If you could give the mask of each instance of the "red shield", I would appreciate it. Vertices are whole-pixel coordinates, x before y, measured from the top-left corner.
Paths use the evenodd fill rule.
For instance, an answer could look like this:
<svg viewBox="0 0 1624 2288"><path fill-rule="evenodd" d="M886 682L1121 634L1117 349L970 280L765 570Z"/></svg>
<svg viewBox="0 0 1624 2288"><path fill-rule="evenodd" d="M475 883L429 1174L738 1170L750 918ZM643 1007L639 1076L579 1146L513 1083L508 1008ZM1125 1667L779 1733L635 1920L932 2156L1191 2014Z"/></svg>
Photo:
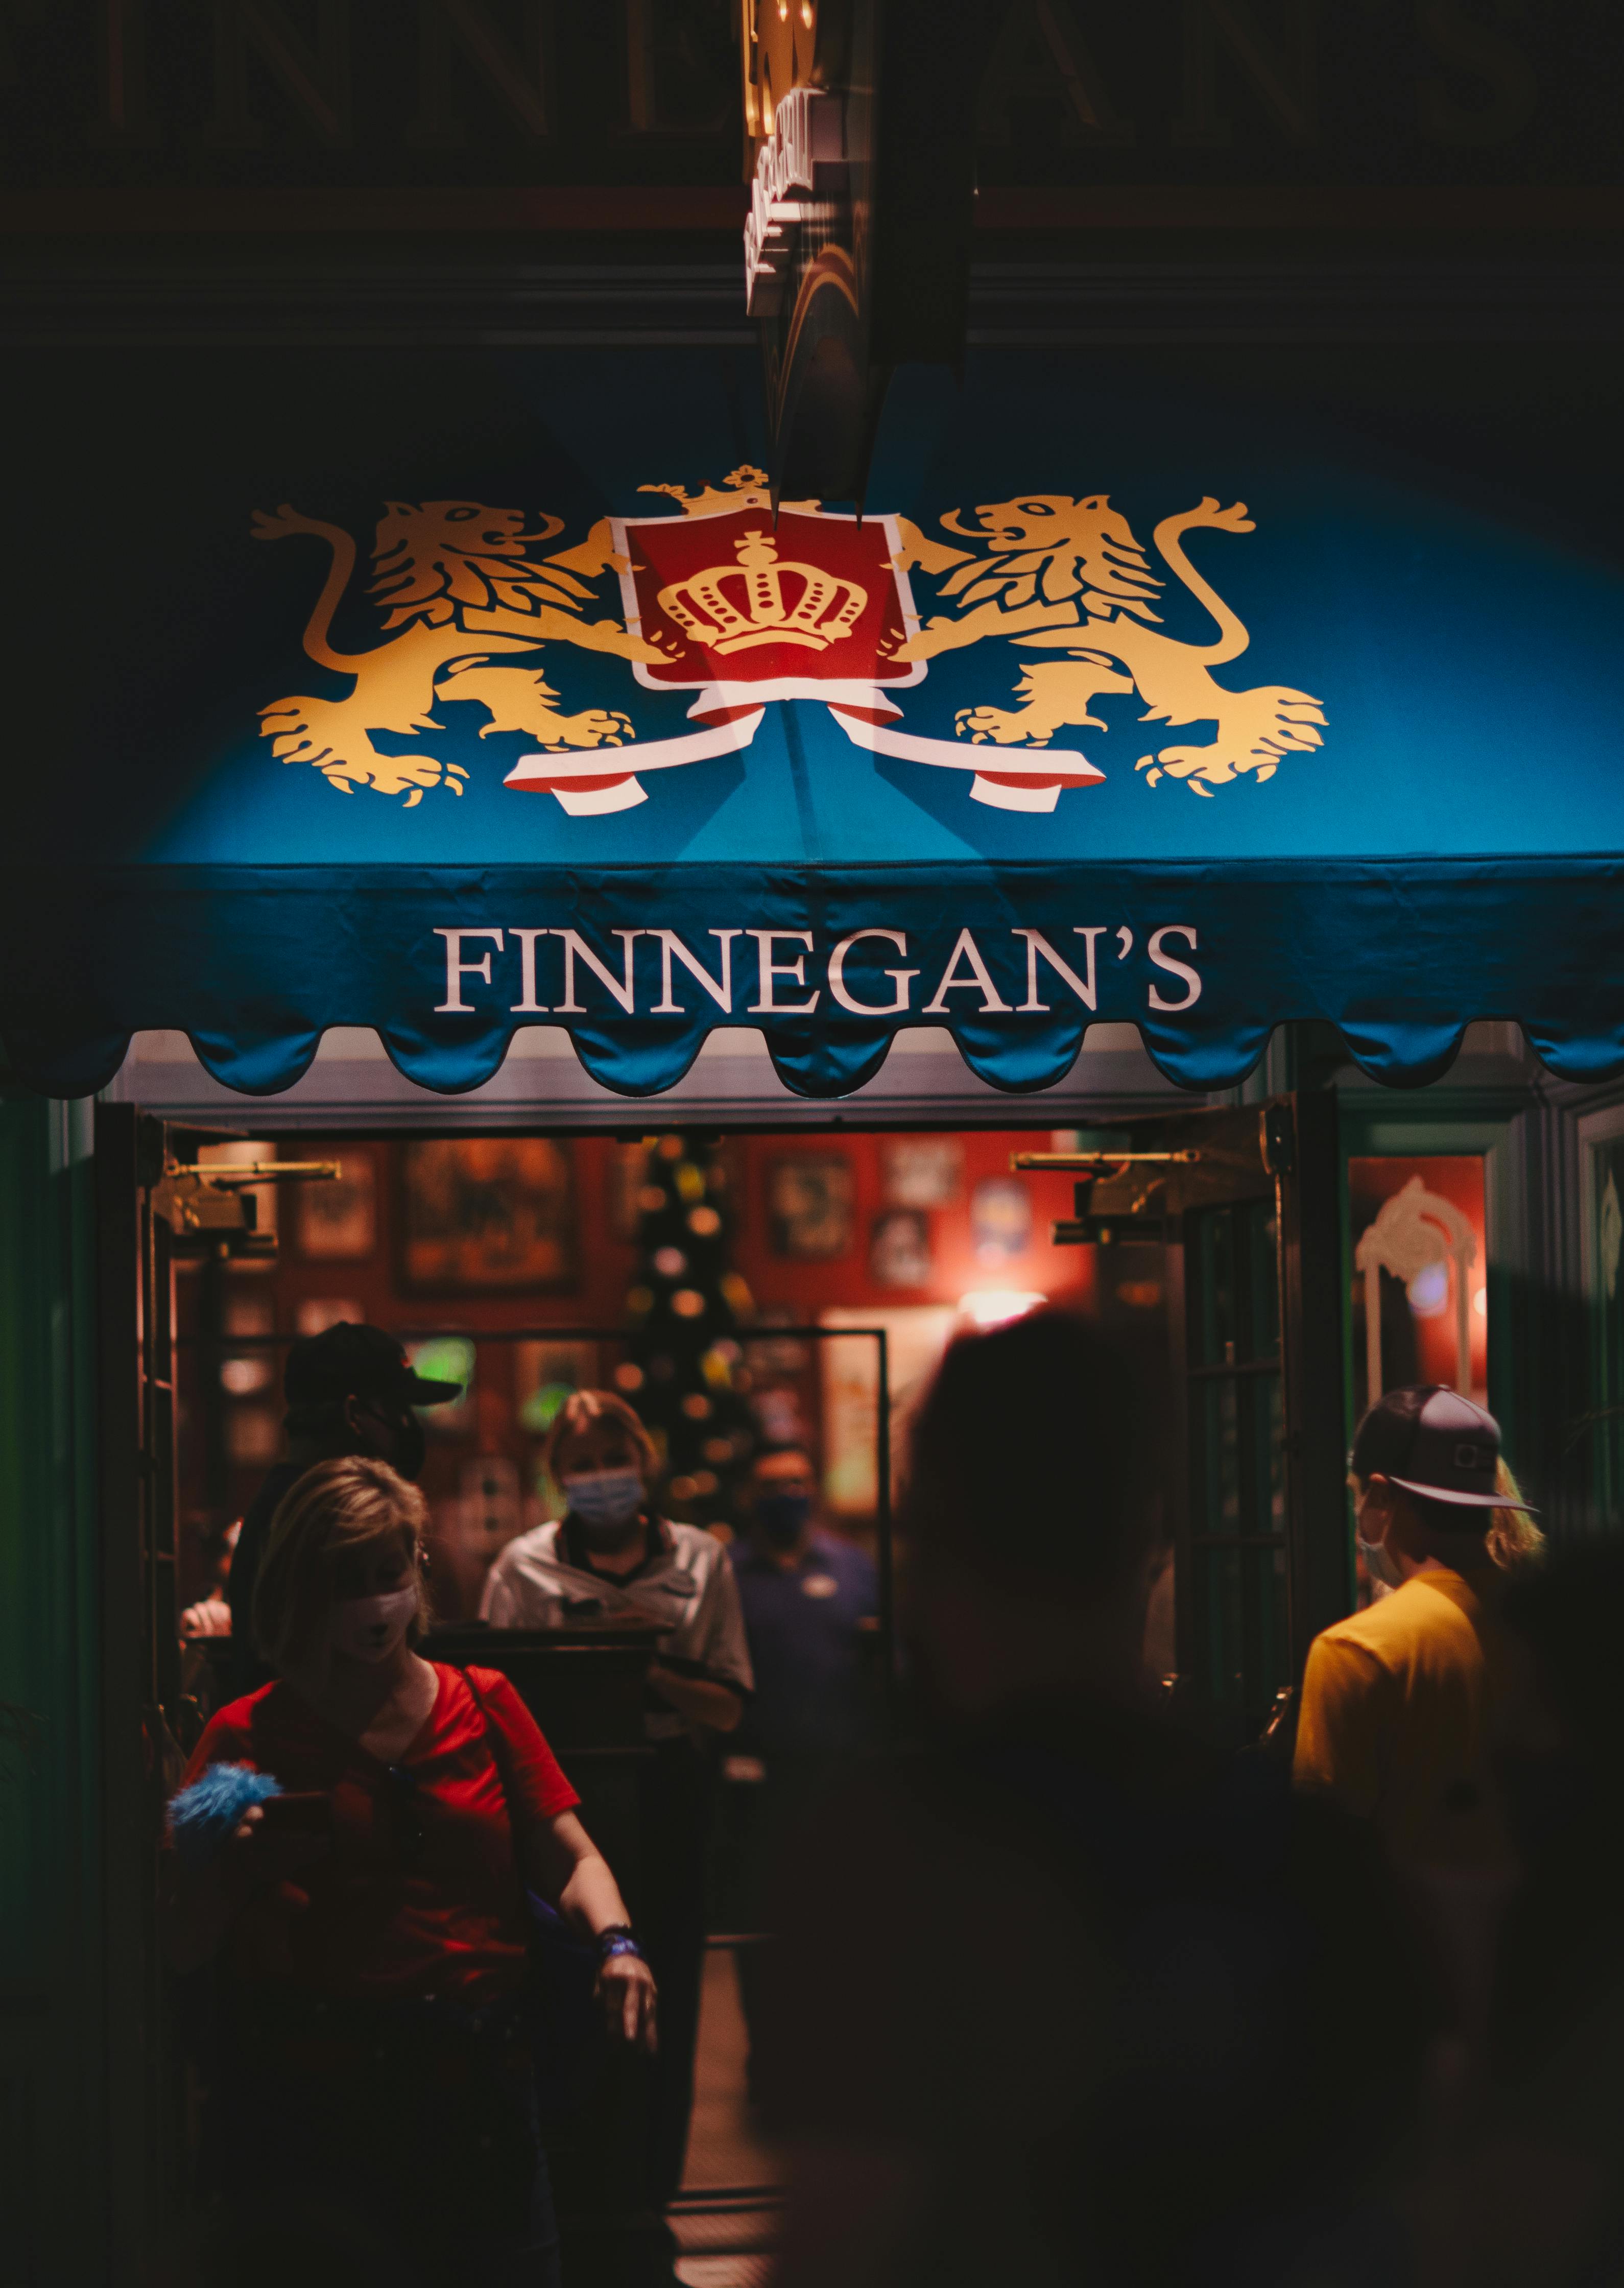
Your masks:
<svg viewBox="0 0 1624 2288"><path fill-rule="evenodd" d="M765 507L738 507L716 513L615 520L616 545L629 562L620 576L626 625L663 648L666 661L635 663L637 679L649 688L715 690L717 706L801 697L861 703L864 695L918 682L923 664L898 663L892 655L917 625L893 517L864 519L785 508L776 521Z"/></svg>

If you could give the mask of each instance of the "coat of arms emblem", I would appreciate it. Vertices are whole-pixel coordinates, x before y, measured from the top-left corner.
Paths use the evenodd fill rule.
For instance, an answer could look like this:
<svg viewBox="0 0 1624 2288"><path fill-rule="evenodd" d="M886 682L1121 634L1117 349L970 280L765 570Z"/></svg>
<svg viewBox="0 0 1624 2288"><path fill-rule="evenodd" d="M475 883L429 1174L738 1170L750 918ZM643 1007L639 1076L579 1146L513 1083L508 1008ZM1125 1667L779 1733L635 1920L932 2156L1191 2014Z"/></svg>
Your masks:
<svg viewBox="0 0 1624 2288"><path fill-rule="evenodd" d="M923 680L925 662L904 655L920 632L908 575L919 539L899 517L840 514L808 503L784 506L774 519L761 472L746 468L694 499L675 490L685 514L607 520L626 627L662 655L633 663L634 678L648 689L694 692L688 716L705 728L687 738L637 743L611 774L601 758L528 756L505 783L552 791L572 812L628 807L646 798L638 773L747 745L770 703L792 700L819 701L858 746L969 773L975 798L1008 807L1052 808L1062 787L1097 783L1104 775L1079 753L1051 752L1035 767L1021 754L993 766L965 747L899 730L903 711L893 695Z"/></svg>
<svg viewBox="0 0 1624 2288"><path fill-rule="evenodd" d="M1246 509L1208 499L1155 527L1156 553L1217 626L1205 646L1167 635L1154 606L1166 583L1107 496L1039 495L941 517L944 541L896 515L850 516L800 502L772 511L763 473L744 466L697 496L661 484L683 513L601 519L584 543L540 558L532 551L562 528L552 516L530 532L521 512L456 502L390 504L378 528L372 587L392 639L363 653L336 652L330 624L354 572L356 550L347 532L284 508L256 523L260 538L304 533L329 543L330 573L304 637L311 658L354 679L347 696L275 700L259 711L279 758L310 762L346 792L363 785L417 805L432 786L461 791L468 769L434 753L437 702L472 698L490 713L480 733L529 731L540 743L506 774L506 787L552 794L571 816L622 812L649 798L642 776L747 748L774 703L817 701L856 746L909 763L967 773L971 798L996 808L1052 813L1063 791L1101 783L1106 774L1079 750L1053 743L1065 728L1105 727L1089 710L1099 695L1138 693L1149 723L1216 723L1215 740L1164 747L1139 762L1149 783L1181 780L1204 796L1248 773L1263 783L1286 755L1320 745L1321 704L1288 686L1232 691L1211 673L1247 647L1248 630L1185 555L1183 536L1193 528L1250 532ZM558 640L620 657L644 690L689 695L690 732L644 740L619 708L563 712L540 664L545 645ZM1025 654L1008 694L1022 703L959 708L951 740L908 730L900 695L926 678L929 659L995 636ZM611 577L618 582L621 619L587 616ZM935 610L922 619L911 584L916 572L935 582ZM423 742L407 753L379 751L378 731Z"/></svg>

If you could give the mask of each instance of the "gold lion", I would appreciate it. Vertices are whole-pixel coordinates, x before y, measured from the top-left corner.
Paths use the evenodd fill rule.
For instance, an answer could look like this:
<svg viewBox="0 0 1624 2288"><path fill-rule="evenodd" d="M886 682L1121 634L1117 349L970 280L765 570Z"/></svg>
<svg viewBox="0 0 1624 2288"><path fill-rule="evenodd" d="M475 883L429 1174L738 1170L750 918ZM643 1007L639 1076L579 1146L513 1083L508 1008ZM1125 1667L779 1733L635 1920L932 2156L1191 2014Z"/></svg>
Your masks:
<svg viewBox="0 0 1624 2288"><path fill-rule="evenodd" d="M1205 527L1238 534L1254 530L1243 503L1223 509L1214 497L1158 523L1152 536L1160 558L1212 616L1220 634L1206 646L1181 642L1160 632L1150 600L1164 587L1125 517L1103 496L1039 495L977 508L975 527L943 516L943 528L991 549L981 558L930 540L907 526L903 561L935 572L955 567L939 592L958 604L958 616L936 616L897 650L899 659L923 660L996 634L1027 647L1064 654L1027 668L1015 687L1018 708L974 707L959 711L957 731L975 743L1044 746L1065 726L1106 727L1088 709L1096 695L1135 691L1147 703L1142 720L1178 726L1215 719L1217 735L1208 745L1171 745L1139 760L1151 785L1164 775L1183 780L1202 796L1250 771L1260 783L1273 775L1283 754L1318 748L1325 719L1319 701L1295 688L1270 685L1236 693L1214 681L1211 670L1239 656L1250 641L1247 628L1188 560L1180 541L1186 530Z"/></svg>
<svg viewBox="0 0 1624 2288"><path fill-rule="evenodd" d="M435 701L475 700L490 716L479 735L521 730L548 747L617 745L633 734L626 716L598 708L562 716L552 704L559 697L537 668L500 663L494 655L537 650L551 639L632 659L657 660L665 655L612 620L588 621L580 616L592 591L566 569L531 559L527 551L561 530L561 520L545 515L540 531L526 531L523 512L456 500L389 504L377 527L370 594L378 599L389 640L365 652L341 654L329 640L332 617L354 576L357 548L346 530L283 506L254 515L253 536L269 541L303 533L325 541L332 552L328 576L305 631L304 649L315 663L354 679L352 692L341 699L292 695L260 709L261 730L283 761L307 760L346 793L363 785L417 806L426 790L444 783L459 795L467 772L426 751L384 755L372 743L376 731L404 735L445 728L431 712Z"/></svg>

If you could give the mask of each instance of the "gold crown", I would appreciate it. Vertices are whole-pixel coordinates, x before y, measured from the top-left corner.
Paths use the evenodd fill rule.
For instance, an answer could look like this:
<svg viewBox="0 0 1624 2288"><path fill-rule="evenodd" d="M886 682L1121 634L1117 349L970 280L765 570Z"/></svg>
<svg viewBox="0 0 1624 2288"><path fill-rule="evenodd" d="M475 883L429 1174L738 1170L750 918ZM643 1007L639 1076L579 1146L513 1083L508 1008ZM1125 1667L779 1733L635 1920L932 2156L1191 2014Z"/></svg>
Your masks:
<svg viewBox="0 0 1624 2288"><path fill-rule="evenodd" d="M865 588L802 562L778 563L775 540L766 531L752 530L736 541L737 565L712 567L659 591L658 604L690 638L723 655L768 643L785 643L821 651L848 634L869 599ZM792 609L786 606L785 583L798 581L800 590Z"/></svg>

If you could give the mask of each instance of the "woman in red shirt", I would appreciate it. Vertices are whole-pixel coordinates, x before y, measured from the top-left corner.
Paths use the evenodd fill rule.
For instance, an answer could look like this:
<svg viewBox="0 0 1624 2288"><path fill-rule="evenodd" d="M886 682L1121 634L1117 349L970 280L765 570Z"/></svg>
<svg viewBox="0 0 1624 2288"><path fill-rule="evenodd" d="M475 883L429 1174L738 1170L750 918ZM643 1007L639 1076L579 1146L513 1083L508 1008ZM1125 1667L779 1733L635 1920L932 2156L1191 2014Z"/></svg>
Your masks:
<svg viewBox="0 0 1624 2288"><path fill-rule="evenodd" d="M278 1680L221 1709L208 1727L186 1775L188 1784L211 1764L244 1764L280 1783L283 1797L245 1812L228 1842L205 1860L171 1853L171 1953L181 1970L219 1958L222 2040L214 2100L221 2175L262 2255L267 2232L301 2252L365 2247L402 2280L467 2276L537 2288L557 2282L557 2237L537 2118L524 2010L529 1886L600 1948L599 1989L616 2037L653 2050L655 1994L612 1874L575 1815L577 1798L510 1683L496 1672L431 1664L414 1649L428 1612L420 1573L424 1498L381 1461L353 1456L315 1466L291 1490L275 1515L253 1604L255 1635Z"/></svg>

